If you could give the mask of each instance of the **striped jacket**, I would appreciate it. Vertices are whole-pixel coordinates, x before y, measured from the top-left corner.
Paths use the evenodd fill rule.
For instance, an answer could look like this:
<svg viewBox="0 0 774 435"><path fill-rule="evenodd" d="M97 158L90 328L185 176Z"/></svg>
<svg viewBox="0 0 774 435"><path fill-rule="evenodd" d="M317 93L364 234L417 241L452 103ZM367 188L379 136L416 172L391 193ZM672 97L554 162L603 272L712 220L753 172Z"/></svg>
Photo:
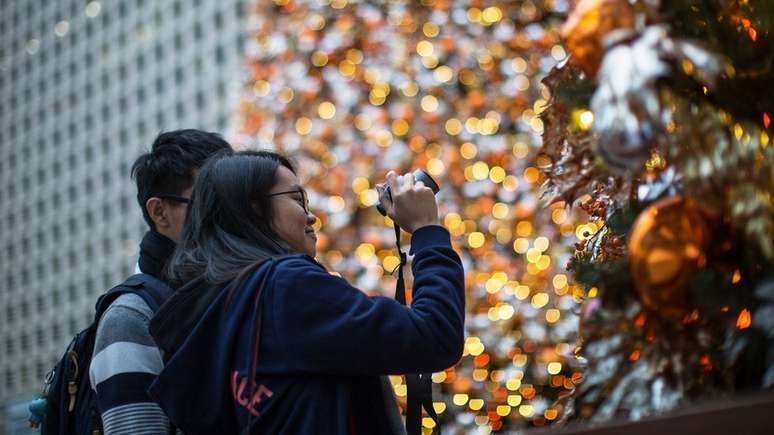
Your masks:
<svg viewBox="0 0 774 435"><path fill-rule="evenodd" d="M98 406L103 422L105 435L141 434L146 435L165 435L170 433L169 422L162 409L148 398L147 389L163 367L162 355L148 332L148 325L154 311L138 296L133 294L125 294L116 299L105 312L100 320L97 331L93 356L89 370L90 382L97 395Z"/></svg>

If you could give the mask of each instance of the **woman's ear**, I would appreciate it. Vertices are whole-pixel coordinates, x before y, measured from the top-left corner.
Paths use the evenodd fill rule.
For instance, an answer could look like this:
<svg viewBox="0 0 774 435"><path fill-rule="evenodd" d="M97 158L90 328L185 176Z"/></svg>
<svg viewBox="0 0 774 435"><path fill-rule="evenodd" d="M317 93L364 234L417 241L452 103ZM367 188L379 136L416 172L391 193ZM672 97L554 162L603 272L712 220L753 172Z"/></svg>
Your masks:
<svg viewBox="0 0 774 435"><path fill-rule="evenodd" d="M151 197L146 202L145 206L147 211L157 230L162 229L166 229L170 227L170 223L164 202L160 199L156 197Z"/></svg>

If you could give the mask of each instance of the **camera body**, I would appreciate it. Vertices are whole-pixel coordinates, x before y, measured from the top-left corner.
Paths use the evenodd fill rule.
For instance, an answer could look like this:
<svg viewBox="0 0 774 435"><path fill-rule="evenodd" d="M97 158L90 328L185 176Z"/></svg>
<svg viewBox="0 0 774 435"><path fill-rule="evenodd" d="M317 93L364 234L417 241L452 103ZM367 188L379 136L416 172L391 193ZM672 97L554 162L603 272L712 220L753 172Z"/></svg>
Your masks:
<svg viewBox="0 0 774 435"><path fill-rule="evenodd" d="M431 176L425 171L421 169L416 169L413 173L415 181L421 181L424 185L432 190L434 194L437 194L439 190L439 186ZM381 215L386 216L386 211L380 202L375 206ZM390 187L388 183L385 187L385 192L388 197L392 199Z"/></svg>

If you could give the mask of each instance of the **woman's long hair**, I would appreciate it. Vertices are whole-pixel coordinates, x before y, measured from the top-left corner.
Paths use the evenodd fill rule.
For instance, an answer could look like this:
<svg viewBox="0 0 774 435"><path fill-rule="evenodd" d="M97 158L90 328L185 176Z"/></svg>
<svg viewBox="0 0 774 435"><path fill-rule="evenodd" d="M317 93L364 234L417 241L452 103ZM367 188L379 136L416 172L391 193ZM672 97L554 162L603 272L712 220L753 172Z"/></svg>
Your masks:
<svg viewBox="0 0 774 435"><path fill-rule="evenodd" d="M288 158L270 151L243 151L227 155L215 156L203 166L196 180L181 237L167 267L167 278L174 288L179 288L194 279L203 276L209 285L221 285L242 279L252 267L271 257L292 253L290 246L277 235L271 226L274 211L268 194L276 182L276 171L281 165L296 173Z"/></svg>

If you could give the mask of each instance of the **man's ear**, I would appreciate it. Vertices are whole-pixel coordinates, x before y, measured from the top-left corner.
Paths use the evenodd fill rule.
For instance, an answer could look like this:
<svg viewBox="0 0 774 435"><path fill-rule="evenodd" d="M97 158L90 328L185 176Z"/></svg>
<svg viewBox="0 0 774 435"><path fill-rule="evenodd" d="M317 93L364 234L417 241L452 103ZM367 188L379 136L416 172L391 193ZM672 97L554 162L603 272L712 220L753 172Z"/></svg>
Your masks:
<svg viewBox="0 0 774 435"><path fill-rule="evenodd" d="M170 223L168 219L164 202L160 199L156 197L151 197L146 202L145 206L147 211L157 230L160 229L165 229L169 227Z"/></svg>

